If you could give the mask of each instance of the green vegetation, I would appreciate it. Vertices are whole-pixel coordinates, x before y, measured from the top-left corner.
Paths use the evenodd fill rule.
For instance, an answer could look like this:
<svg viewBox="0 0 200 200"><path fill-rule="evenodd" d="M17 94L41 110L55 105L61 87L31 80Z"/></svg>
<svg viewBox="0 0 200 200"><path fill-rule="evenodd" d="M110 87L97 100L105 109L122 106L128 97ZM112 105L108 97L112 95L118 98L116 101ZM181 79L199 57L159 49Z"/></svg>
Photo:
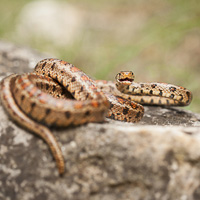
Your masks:
<svg viewBox="0 0 200 200"><path fill-rule="evenodd" d="M60 58L68 61L83 69L87 73L91 76L97 79L112 79L118 71L127 69L135 72L136 76L136 81L154 81L167 82L186 87L192 91L194 98L191 106L185 108L196 112L200 112L200 94L199 90L200 80L199 78L200 66L200 7L197 0L179 0L159 1L153 0L147 1L119 0L103 1L88 0L78 1L70 0L66 2L69 3L93 17L93 13L98 13L102 20L97 19L97 24L85 23L79 37L69 44L64 46L55 44L45 38L36 38L32 37L28 41L16 34L16 28L19 22L18 17L24 5L32 1L22 0L8 0L10 1L2 0L0 3L0 37L1 39L29 46L43 52L47 52ZM66 1L60 0L62 3Z"/></svg>

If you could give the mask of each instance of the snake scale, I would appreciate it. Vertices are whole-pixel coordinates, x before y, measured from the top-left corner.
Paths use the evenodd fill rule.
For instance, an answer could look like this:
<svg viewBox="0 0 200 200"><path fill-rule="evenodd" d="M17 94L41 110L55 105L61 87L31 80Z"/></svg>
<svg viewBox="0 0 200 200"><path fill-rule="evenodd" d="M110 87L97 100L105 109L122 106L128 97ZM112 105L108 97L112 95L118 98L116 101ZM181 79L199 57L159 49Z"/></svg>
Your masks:
<svg viewBox="0 0 200 200"><path fill-rule="evenodd" d="M192 98L191 92L185 88L165 83L134 83L134 73L128 71L124 71L117 74L116 79L116 83L109 81L94 81L83 72L70 63L56 59L44 59L37 64L33 73L28 73L20 75L13 74L5 78L1 81L1 100L5 109L14 121L43 138L50 148L57 164L59 174L63 174L65 170L65 162L59 145L55 138L47 126L65 127L71 125L75 126L91 122L103 122L106 116L113 119L129 122L139 122L143 116L144 112L143 106L139 104L162 105L167 105L186 106L191 102Z"/></svg>

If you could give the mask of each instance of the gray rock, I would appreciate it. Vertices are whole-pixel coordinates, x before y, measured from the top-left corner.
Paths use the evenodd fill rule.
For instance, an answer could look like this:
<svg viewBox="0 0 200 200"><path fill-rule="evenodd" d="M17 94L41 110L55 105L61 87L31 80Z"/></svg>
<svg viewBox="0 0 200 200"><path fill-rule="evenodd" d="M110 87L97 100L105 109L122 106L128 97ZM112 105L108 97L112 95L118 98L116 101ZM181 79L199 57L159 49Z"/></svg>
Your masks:
<svg viewBox="0 0 200 200"><path fill-rule="evenodd" d="M65 2L43 0L41 1L34 1L26 4L23 8L19 16L16 21L16 31L14 31L14 34L17 34L19 38L23 39L23 41L38 40L46 41L54 45L63 46L69 45L76 41L79 36L80 38L80 34L84 29L84 20L85 16L83 12L82 13L83 8L79 9L72 4Z"/></svg>
<svg viewBox="0 0 200 200"><path fill-rule="evenodd" d="M0 104L0 199L5 200L9 199L30 200L44 199L53 200L57 199L62 200L66 199L83 200L152 200L156 199L163 200L170 200L174 199L187 200L200 200L200 153L199 149L200 145L200 115L178 108L154 107L146 106L144 118L139 123L134 124L106 119L105 123L91 123L83 126L59 130L51 129L61 144L66 164L66 173L61 177L59 176L53 159L47 146L41 139L12 122ZM22 73L32 70L33 64L45 56L25 47L18 47L4 42L0 42L0 60L1 78L9 73L14 72ZM16 61L21 64L16 65Z"/></svg>

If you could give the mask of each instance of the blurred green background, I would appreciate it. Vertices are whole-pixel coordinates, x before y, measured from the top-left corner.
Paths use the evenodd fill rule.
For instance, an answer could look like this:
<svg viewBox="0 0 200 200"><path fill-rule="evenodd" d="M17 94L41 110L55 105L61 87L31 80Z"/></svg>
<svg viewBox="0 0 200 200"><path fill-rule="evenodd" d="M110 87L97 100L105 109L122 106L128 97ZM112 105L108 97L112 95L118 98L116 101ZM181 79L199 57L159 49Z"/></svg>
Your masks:
<svg viewBox="0 0 200 200"><path fill-rule="evenodd" d="M193 103L185 109L200 113L200 94L199 90L200 80L199 76L200 70L200 8L198 0L171 0L165 1L151 0L147 1L143 0L112 0L108 1L86 0L79 1L73 0L66 1L62 0L53 1L49 0L44 1L18 0L0 0L0 39L31 47L72 63L96 79L100 79L113 80L116 73L121 70L133 70L136 76L136 81L147 82L157 81L170 83L183 86L189 89L193 92Z"/></svg>

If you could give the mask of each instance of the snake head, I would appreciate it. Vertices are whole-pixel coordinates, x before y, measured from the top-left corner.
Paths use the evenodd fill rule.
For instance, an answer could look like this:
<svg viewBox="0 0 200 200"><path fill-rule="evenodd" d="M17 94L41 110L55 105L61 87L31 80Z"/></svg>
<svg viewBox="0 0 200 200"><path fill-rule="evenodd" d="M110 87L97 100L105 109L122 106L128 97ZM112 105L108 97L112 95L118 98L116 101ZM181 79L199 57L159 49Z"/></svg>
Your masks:
<svg viewBox="0 0 200 200"><path fill-rule="evenodd" d="M131 85L131 84L134 80L135 77L133 72L131 71L122 71L118 73L115 78L117 83L125 85Z"/></svg>

